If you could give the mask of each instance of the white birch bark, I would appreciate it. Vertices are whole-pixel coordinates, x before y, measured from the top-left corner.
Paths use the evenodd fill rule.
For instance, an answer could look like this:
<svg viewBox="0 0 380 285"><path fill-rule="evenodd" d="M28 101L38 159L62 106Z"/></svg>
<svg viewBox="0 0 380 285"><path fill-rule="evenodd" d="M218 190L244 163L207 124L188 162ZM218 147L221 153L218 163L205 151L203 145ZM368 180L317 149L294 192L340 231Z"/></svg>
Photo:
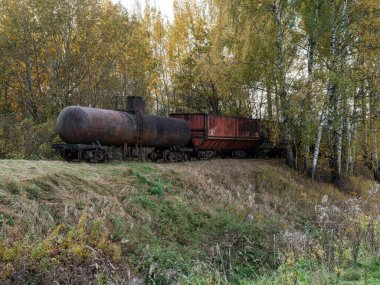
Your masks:
<svg viewBox="0 0 380 285"><path fill-rule="evenodd" d="M317 137L315 143L314 151L313 156L311 171L311 178L314 180L316 168L318 160L319 153L320 147L320 143L321 141L323 128L325 117L323 111L320 117L320 123L318 127L317 133Z"/></svg>
<svg viewBox="0 0 380 285"><path fill-rule="evenodd" d="M341 175L342 163L342 151L343 133L343 119L341 118L339 118L339 126L337 132L337 139L336 148L337 148L336 152L336 157L337 161L336 164L337 169L336 170L339 177Z"/></svg>
<svg viewBox="0 0 380 285"><path fill-rule="evenodd" d="M277 51L277 67L276 78L278 86L278 90L280 94L281 114L283 119L284 131L283 130L284 141L286 145L287 152L286 159L287 165L293 168L295 167L294 156L292 148L292 142L290 126L289 101L289 95L286 89L286 76L285 63L284 40L284 36L285 26L283 22L284 10L283 1L273 0L273 11L275 19L276 29L276 38L275 43Z"/></svg>
<svg viewBox="0 0 380 285"><path fill-rule="evenodd" d="M305 118L305 123L307 127L306 136L305 154L304 169L306 171L308 171L309 164L310 144L310 120L307 118L311 115L310 110L312 99L313 78L314 64L314 60L315 50L317 43L317 38L316 34L317 30L317 24L319 16L319 1L315 5L314 16L312 20L312 30L309 37L308 54L307 62L308 60L308 65L307 86L308 90L307 91L307 102L306 106L307 110Z"/></svg>

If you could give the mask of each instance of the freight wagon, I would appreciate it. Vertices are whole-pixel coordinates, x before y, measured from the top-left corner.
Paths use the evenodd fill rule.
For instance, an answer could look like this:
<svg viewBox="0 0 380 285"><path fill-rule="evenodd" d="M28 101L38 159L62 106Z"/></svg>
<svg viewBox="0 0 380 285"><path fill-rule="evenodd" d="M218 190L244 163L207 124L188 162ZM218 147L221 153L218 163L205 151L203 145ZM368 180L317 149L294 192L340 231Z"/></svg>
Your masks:
<svg viewBox="0 0 380 285"><path fill-rule="evenodd" d="M244 158L248 155L252 154L259 145L261 140L260 134L261 120L205 114L198 114L178 113L170 115L172 118L183 119L188 123L191 131L191 138L189 145L197 152L196 154L197 158L210 158L216 155L219 155L223 157L233 157Z"/></svg>
<svg viewBox="0 0 380 285"><path fill-rule="evenodd" d="M62 110L57 120L57 131L64 143L52 145L53 149L58 150L64 159L70 161L104 161L113 157L116 148L121 151L123 159L130 157L135 149L153 148L147 157L153 161L162 160L166 162L179 161L185 161L193 158L202 159L208 159L215 156L243 158L255 154L264 138L261 134L261 120L205 114L198 114L180 113L172 114L168 117L145 115L144 101L139 97L128 97L128 108L123 111L108 110L76 106L69 106Z"/></svg>

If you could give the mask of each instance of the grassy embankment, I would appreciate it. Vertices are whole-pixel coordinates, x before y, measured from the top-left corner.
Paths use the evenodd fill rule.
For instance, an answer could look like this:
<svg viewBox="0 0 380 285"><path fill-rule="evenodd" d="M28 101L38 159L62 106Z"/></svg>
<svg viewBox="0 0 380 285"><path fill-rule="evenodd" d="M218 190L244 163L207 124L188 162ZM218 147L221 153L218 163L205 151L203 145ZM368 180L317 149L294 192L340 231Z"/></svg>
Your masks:
<svg viewBox="0 0 380 285"><path fill-rule="evenodd" d="M370 181L364 178L352 177L345 193L327 184L315 183L288 169L277 161L251 160L217 160L176 164L122 163L94 164L71 164L53 161L2 160L0 164L0 284L68 284L145 284L170 284L178 282L182 284L380 284L380 237L379 204L380 190Z"/></svg>

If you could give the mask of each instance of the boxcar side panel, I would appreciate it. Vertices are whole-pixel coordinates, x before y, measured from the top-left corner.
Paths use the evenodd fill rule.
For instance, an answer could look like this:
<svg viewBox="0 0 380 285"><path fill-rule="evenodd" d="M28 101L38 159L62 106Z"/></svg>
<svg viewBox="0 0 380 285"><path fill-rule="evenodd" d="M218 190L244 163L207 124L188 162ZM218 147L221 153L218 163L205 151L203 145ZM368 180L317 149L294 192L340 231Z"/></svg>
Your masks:
<svg viewBox="0 0 380 285"><path fill-rule="evenodd" d="M252 119L238 118L237 121L237 135L235 136L242 138L255 138L259 139L260 137L260 120Z"/></svg>
<svg viewBox="0 0 380 285"><path fill-rule="evenodd" d="M258 147L260 136L260 121L258 120L232 117L202 114L173 114L172 117L179 118L186 120L191 128L192 138L192 144L199 149L208 150L248 150Z"/></svg>
<svg viewBox="0 0 380 285"><path fill-rule="evenodd" d="M223 116L212 115L208 115L207 118L208 132L208 136L213 137L236 137L236 118Z"/></svg>

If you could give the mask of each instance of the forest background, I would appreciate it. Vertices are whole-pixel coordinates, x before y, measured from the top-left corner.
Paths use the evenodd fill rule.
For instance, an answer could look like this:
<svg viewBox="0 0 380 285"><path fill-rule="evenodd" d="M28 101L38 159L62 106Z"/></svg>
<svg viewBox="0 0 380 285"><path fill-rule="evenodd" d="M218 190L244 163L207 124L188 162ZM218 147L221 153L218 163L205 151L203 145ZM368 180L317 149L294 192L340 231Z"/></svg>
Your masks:
<svg viewBox="0 0 380 285"><path fill-rule="evenodd" d="M318 164L329 171L333 182L339 183L351 173L362 167L370 169L378 180L380 171L378 153L379 149L380 35L380 8L377 0L214 0L190 1L178 0L173 2L174 18L172 23L147 2L144 9L137 9L132 13L122 6L107 0L16 0L0 0L0 158L23 158L30 159L51 157L50 143L59 140L54 131L56 117L65 106L77 104L99 108L124 109L126 95L143 96L151 113L165 116L173 112L204 112L263 119L275 143L281 142L286 146L287 165L305 171L313 178Z"/></svg>

